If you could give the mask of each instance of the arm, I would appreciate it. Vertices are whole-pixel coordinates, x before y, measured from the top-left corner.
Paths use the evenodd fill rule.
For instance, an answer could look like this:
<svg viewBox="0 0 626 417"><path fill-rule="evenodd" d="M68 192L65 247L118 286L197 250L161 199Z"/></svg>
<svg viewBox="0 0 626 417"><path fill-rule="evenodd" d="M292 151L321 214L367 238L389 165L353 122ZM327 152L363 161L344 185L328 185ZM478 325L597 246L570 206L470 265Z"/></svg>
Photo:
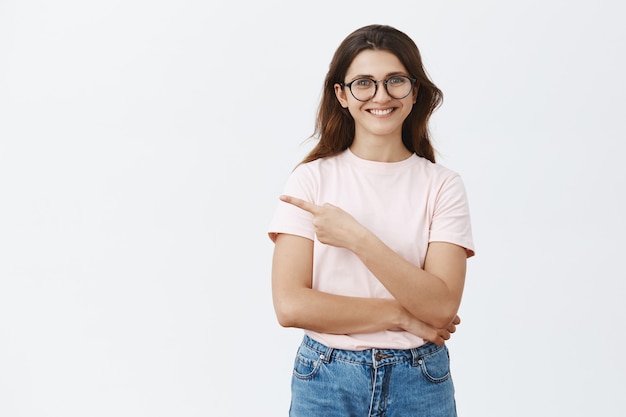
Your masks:
<svg viewBox="0 0 626 417"><path fill-rule="evenodd" d="M272 267L272 291L274 306L279 323L285 327L296 327L326 333L342 334L379 331L388 329L401 328L437 344L441 344L450 337L450 333L454 332L458 320L440 329L436 329L415 318L395 300L360 298L335 295L313 290L311 282L312 278L313 241L302 237L280 233L276 239Z"/></svg>
<svg viewBox="0 0 626 417"><path fill-rule="evenodd" d="M466 265L466 252L464 248L453 244L442 242L432 242L429 246L423 269L407 261L388 247L376 236L347 213L338 207L328 204L318 206L299 199L282 195L282 200L312 213L317 238L323 243L348 249L357 255L366 266L411 315L437 328L444 328L455 319L461 300L465 277Z"/></svg>
<svg viewBox="0 0 626 417"><path fill-rule="evenodd" d="M450 243L442 242L430 242L423 269L405 260L387 246L369 231L365 231L363 239L355 239L352 250L398 301L404 307L415 316L436 327L442 327L448 324L456 316L461 300L464 284L466 268L466 252L464 248Z"/></svg>

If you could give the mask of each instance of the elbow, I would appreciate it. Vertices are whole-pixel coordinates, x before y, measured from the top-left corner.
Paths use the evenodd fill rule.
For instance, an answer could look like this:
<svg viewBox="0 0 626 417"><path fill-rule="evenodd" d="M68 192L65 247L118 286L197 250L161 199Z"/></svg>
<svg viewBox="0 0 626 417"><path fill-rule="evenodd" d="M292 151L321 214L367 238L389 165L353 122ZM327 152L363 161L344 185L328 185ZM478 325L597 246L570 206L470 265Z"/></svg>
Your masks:
<svg viewBox="0 0 626 417"><path fill-rule="evenodd" d="M285 328L289 328L296 327L295 322L291 316L282 312L276 311L276 314L277 320L280 326Z"/></svg>
<svg viewBox="0 0 626 417"><path fill-rule="evenodd" d="M303 328L307 321L310 315L307 309L309 304L308 300L310 297L309 289L304 288L302 289L282 290L274 289L273 294L273 304L276 317L278 322L281 327L290 328Z"/></svg>
<svg viewBox="0 0 626 417"><path fill-rule="evenodd" d="M455 303L450 303L451 305L447 306L443 306L438 309L434 309L433 313L428 322L434 327L438 329L442 329L445 328L456 318L458 310L458 305Z"/></svg>
<svg viewBox="0 0 626 417"><path fill-rule="evenodd" d="M298 309L291 303L282 301L284 302L275 302L274 307L277 320L280 326L287 328L299 327L298 324Z"/></svg>
<svg viewBox="0 0 626 417"><path fill-rule="evenodd" d="M443 329L447 327L453 320L455 316L449 317L451 316L441 316L443 317L438 317L433 319L430 323L432 326L438 329Z"/></svg>

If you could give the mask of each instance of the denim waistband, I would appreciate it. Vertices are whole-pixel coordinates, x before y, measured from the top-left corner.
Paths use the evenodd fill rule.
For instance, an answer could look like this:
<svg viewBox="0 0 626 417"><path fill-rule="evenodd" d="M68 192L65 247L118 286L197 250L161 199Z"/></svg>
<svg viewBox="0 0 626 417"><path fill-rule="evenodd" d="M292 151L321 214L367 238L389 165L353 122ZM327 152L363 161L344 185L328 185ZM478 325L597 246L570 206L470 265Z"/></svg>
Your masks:
<svg viewBox="0 0 626 417"><path fill-rule="evenodd" d="M408 349L369 349L357 351L331 348L313 339L309 335L304 335L303 344L320 354L320 359L325 362L328 363L335 359L358 364L368 364L374 366L379 366L406 361L410 361L414 367L421 364L421 359L442 349L446 349L445 345L438 345L428 342L423 345L416 348Z"/></svg>

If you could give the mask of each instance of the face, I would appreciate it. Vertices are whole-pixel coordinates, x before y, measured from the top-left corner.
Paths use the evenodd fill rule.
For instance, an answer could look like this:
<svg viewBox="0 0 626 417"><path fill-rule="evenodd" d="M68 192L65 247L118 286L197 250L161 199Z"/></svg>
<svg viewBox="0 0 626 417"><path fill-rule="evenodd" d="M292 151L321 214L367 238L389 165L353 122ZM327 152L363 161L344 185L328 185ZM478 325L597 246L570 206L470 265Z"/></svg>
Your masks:
<svg viewBox="0 0 626 417"><path fill-rule="evenodd" d="M411 111L416 99L417 91L416 86L405 98L395 99L388 94L383 82L379 82L374 97L364 102L357 100L352 94L347 86L343 87L339 84L335 84L335 94L343 108L347 108L355 121L355 140L363 136L387 137L401 140L402 124ZM393 76L411 76L400 61L392 52L380 50L364 50L355 57L348 69L344 82L348 83L359 78L369 78L373 80L385 80ZM353 90L358 86L353 85Z"/></svg>

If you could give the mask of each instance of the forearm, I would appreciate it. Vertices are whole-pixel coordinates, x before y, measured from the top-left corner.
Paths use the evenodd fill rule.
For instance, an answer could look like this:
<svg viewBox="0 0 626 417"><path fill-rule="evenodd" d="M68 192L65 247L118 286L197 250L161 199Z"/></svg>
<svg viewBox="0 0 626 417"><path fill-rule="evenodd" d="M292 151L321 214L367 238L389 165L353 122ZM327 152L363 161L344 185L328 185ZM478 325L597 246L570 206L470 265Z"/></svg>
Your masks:
<svg viewBox="0 0 626 417"><path fill-rule="evenodd" d="M303 288L292 291L289 295L274 295L274 305L278 320L282 326L306 329L322 333L340 334L359 333L368 333L400 327L406 314L395 300L352 297L336 295L317 291L309 288Z"/></svg>
<svg viewBox="0 0 626 417"><path fill-rule="evenodd" d="M405 330L424 339L440 345L444 343L456 329L459 319L455 316L455 322L442 328L436 328L427 324L413 316L395 300L387 299L377 299L350 297L325 293L310 289L300 289L287 298L275 297L274 303L279 323L285 327L292 327L310 330L322 333L337 334L368 333L386 330Z"/></svg>
<svg viewBox="0 0 626 417"><path fill-rule="evenodd" d="M460 292L450 288L446 282L434 274L404 259L368 230L364 229L351 249L404 308L414 316L438 328L444 327L455 317L460 303Z"/></svg>

